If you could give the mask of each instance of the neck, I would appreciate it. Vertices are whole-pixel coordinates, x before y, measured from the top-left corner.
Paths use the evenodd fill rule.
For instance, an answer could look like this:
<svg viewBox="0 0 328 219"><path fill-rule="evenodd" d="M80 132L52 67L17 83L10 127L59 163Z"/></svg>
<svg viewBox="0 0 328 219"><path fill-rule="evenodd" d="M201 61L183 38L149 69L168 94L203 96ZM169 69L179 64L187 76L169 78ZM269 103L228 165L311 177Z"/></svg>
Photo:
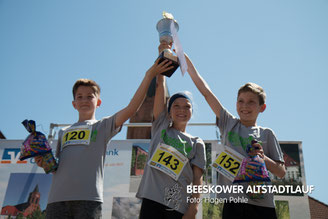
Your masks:
<svg viewBox="0 0 328 219"><path fill-rule="evenodd" d="M179 124L173 123L172 127L182 132L185 132L187 124Z"/></svg>
<svg viewBox="0 0 328 219"><path fill-rule="evenodd" d="M79 114L79 118L78 122L83 122L87 120L95 120L96 118L95 119L95 114L94 113L91 115L83 115Z"/></svg>
<svg viewBox="0 0 328 219"><path fill-rule="evenodd" d="M246 127L248 127L257 126L256 121L246 121L240 120L242 124Z"/></svg>

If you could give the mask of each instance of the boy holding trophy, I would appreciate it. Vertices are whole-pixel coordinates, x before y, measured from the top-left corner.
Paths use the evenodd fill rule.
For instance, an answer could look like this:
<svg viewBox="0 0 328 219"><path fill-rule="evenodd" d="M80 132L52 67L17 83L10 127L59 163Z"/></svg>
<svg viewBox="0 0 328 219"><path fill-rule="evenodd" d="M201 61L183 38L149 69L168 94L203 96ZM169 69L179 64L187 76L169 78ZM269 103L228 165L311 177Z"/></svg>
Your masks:
<svg viewBox="0 0 328 219"><path fill-rule="evenodd" d="M60 131L57 145L56 156L58 159L58 166L57 171L53 173L52 184L48 199L48 204L46 210L46 215L47 219L67 219L71 218L90 219L99 219L102 215L104 164L106 156L106 149L110 139L116 135L121 129L122 124L133 115L137 111L144 99L147 90L152 79L158 74L171 69L169 61L165 61L160 64L157 60L146 73L143 80L127 107L124 108L112 116L105 117L100 120L96 120L95 114L97 108L101 105L100 92L100 88L98 84L92 80L86 79L81 79L77 80L73 87L73 98L72 105L78 112L78 121L72 125ZM42 157L36 157L36 162L38 166L42 167Z"/></svg>

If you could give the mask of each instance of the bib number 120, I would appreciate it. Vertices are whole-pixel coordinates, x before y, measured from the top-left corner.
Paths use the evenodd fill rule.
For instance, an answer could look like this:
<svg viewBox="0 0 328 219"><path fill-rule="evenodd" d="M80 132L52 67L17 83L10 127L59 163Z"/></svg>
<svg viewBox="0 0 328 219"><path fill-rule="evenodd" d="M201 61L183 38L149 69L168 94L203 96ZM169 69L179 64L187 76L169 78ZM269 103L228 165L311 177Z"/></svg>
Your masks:
<svg viewBox="0 0 328 219"><path fill-rule="evenodd" d="M80 140L85 138L86 136L86 131L84 130L80 130L82 131L75 131L66 133L64 137L65 141L65 142L69 140Z"/></svg>
<svg viewBox="0 0 328 219"><path fill-rule="evenodd" d="M89 145L90 141L90 135L92 127L90 126L79 126L75 127L72 127L66 130L62 138L62 147L65 147L69 145Z"/></svg>

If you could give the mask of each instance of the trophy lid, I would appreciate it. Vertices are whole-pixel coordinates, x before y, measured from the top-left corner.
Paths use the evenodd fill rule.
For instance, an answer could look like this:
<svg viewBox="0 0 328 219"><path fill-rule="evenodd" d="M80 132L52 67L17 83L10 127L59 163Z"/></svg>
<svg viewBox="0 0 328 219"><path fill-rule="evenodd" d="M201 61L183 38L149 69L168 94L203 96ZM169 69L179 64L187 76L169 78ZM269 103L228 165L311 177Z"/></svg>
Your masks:
<svg viewBox="0 0 328 219"><path fill-rule="evenodd" d="M174 21L174 18L172 14L164 11L163 10L163 14L162 12L163 17L169 19L173 19Z"/></svg>
<svg viewBox="0 0 328 219"><path fill-rule="evenodd" d="M156 27L159 33L164 27L164 29L168 29L171 27L169 26L173 20L175 27L177 31L179 30L179 26L177 22L174 18L172 14L167 12L163 11L162 16L163 14L163 18L159 21L158 22Z"/></svg>

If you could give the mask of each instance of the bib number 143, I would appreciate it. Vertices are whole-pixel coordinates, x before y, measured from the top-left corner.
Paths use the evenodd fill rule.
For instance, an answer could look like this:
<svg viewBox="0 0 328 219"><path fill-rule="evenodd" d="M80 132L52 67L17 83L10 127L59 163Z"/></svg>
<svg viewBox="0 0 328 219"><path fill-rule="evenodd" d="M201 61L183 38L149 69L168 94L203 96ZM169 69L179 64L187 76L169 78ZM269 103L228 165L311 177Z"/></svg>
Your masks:
<svg viewBox="0 0 328 219"><path fill-rule="evenodd" d="M157 155L159 155L159 159L156 161L170 167L170 169L175 170L179 169L178 168L180 163L179 160L174 157L170 153L166 153L165 151L162 152Z"/></svg>
<svg viewBox="0 0 328 219"><path fill-rule="evenodd" d="M153 155L147 164L151 167L163 172L165 174L166 174L176 180L178 179L183 169L188 162L188 158L183 155L177 150L173 147L162 143L160 143L157 147Z"/></svg>

